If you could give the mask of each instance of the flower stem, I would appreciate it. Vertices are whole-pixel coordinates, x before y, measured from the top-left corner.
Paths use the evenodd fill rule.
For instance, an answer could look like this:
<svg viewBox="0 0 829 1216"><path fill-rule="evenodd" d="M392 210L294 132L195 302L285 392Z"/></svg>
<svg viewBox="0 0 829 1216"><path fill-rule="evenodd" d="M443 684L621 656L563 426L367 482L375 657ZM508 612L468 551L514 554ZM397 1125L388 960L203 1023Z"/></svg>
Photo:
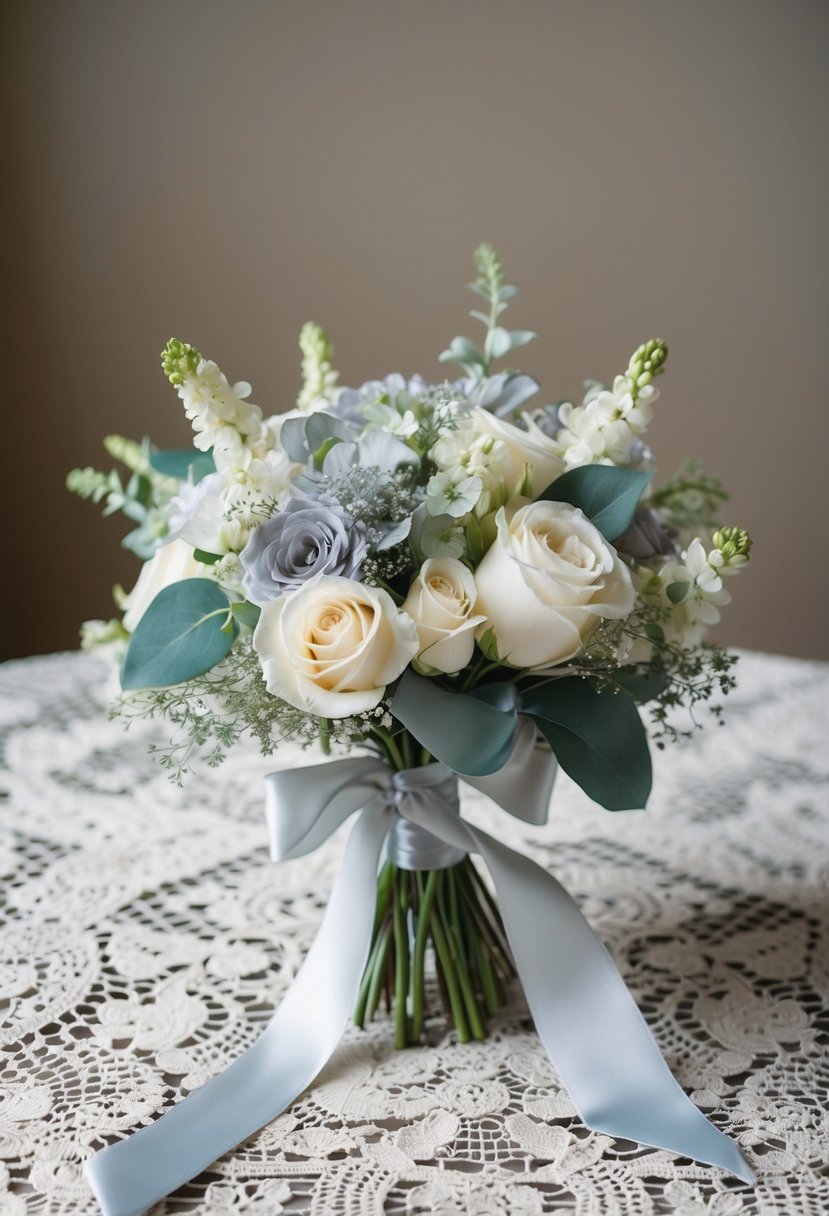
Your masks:
<svg viewBox="0 0 829 1216"><path fill-rule="evenodd" d="M408 1045L407 999L409 986L409 956L408 913L409 900L408 887L408 875L404 875L404 880L396 883L393 892L393 915L395 958L395 1047L401 1049Z"/></svg>
<svg viewBox="0 0 829 1216"><path fill-rule="evenodd" d="M424 986L425 954L429 936L432 909L442 872L436 870L429 873L424 885L422 874L416 874L416 884L419 895L419 902L413 968L412 1005L412 1039L416 1044L422 1036L424 1017Z"/></svg>
<svg viewBox="0 0 829 1216"><path fill-rule="evenodd" d="M439 965L444 977L452 1015L459 1041L463 1043L470 1042L470 1033L463 1001L459 988L458 979L448 944L437 908L433 907L431 915L431 930Z"/></svg>

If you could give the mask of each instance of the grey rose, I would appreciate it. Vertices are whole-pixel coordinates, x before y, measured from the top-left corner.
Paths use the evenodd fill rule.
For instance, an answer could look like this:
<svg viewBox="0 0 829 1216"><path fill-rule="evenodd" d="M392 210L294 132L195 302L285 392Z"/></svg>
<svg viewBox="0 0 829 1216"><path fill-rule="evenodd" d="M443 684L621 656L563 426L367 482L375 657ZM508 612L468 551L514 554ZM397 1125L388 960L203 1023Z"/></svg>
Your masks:
<svg viewBox="0 0 829 1216"><path fill-rule="evenodd" d="M619 552L627 555L639 561L645 561L655 557L676 554L677 550L671 533L658 515L652 508L639 506L636 511L632 521L627 530L613 541L614 548Z"/></svg>
<svg viewBox="0 0 829 1216"><path fill-rule="evenodd" d="M365 525L349 516L336 501L330 498L293 495L284 508L254 530L241 555L244 572L242 586L249 601L261 606L278 597L298 589L315 575L324 574L360 579L359 568L368 548Z"/></svg>

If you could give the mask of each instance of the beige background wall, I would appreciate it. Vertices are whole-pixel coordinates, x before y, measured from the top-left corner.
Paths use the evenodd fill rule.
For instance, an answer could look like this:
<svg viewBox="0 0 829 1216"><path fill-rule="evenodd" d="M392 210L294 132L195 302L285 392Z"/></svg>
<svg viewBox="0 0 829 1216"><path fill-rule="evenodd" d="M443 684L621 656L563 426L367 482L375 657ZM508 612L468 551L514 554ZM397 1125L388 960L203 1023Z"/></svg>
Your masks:
<svg viewBox="0 0 829 1216"><path fill-rule="evenodd" d="M11 153L3 200L12 316L5 332L3 431L7 594L6 654L72 647L81 618L110 615L110 585L134 579L135 561L117 546L122 527L62 491L66 468L99 461L103 433L151 434L161 446L187 442L187 425L158 368L158 353L171 333L191 340L235 377L252 380L255 400L267 408L291 406L299 382L296 332L309 316L331 329L346 384L391 370L440 373L434 357L456 332L466 331L472 248L484 238L501 248L511 277L523 285L510 320L542 334L523 360L551 400L578 393L583 377L610 378L639 341L658 333L672 348L651 438L665 475L690 453L727 479L734 495L728 519L748 526L756 537L756 565L739 583L721 634L727 642L828 659L826 574L827 400L827 123L829 7L823 0L631 0L564 0L263 3L243 0L19 0L6 5L4 84Z"/></svg>

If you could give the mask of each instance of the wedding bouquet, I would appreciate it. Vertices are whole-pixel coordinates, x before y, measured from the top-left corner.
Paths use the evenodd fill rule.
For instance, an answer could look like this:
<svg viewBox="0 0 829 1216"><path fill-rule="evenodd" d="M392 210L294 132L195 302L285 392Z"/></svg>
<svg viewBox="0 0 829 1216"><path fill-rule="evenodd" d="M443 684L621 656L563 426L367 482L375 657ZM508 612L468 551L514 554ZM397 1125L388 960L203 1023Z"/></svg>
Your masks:
<svg viewBox="0 0 829 1216"><path fill-rule="evenodd" d="M128 717L163 715L181 732L160 757L178 781L198 750L215 766L245 731L253 735L267 756L284 740L374 753L399 772L453 757L471 702L490 707L508 690L522 697L559 764L592 798L611 810L644 806L650 787L650 756L638 705L648 701L656 746L682 732L669 711L694 706L732 687L731 656L703 641L730 596L723 583L749 561L749 535L715 519L726 494L694 463L656 489L646 439L667 357L667 345L656 339L639 346L610 387L590 380L582 403L531 404L539 389L532 377L493 365L536 335L503 327L501 318L515 294L493 249L482 245L475 254L483 343L457 336L438 358L461 366L463 378L437 383L393 374L352 389L339 387L327 334L310 322L301 333L304 383L295 409L265 418L244 381L231 384L214 363L180 340L170 340L161 361L194 429L194 448L167 452L112 436L105 445L132 473L125 487L117 474L75 469L68 487L125 514L138 525L123 542L146 561L133 591L119 597L123 618L84 626L84 645L123 642L120 712ZM358 1022L373 1016L384 987L397 981L397 1045L419 1040L423 1027L423 952L432 942L443 996L461 1039L481 1036L512 968L498 913L469 858L413 876L388 861L380 876L375 939L358 1005ZM442 703L450 725L435 731ZM459 771L475 772L474 756Z"/></svg>
<svg viewBox="0 0 829 1216"><path fill-rule="evenodd" d="M650 716L650 739L660 748L698 722L693 712L733 686L732 657L704 639L730 597L725 581L747 565L751 543L745 530L719 525L724 489L693 461L657 487L647 440L668 351L658 338L639 345L610 386L588 380L582 402L537 403L539 386L528 374L494 366L536 335L504 327L503 316L516 293L491 246L475 254L482 342L456 336L438 359L461 367L461 378L438 381L392 374L354 388L340 388L327 333L311 322L301 330L303 385L295 408L265 418L245 382L233 383L193 346L171 339L161 361L194 430L193 448L171 452L112 436L104 443L131 475L74 470L69 489L125 513L135 526L123 542L146 562L131 593L115 592L122 618L85 625L82 644L122 648L120 715L168 718L178 732L159 757L177 781L200 754L214 767L245 733L269 756L285 740L358 756L270 777L269 809L273 856L291 857L316 846L345 815L380 800L385 861L362 871L372 885L366 953L355 947L357 1023L372 1019L385 992L399 1048L420 1041L427 1012L426 960L433 955L439 998L460 1039L482 1038L517 966L541 1036L575 1059L580 1029L556 1010L568 983L580 986L578 957L532 961L522 903L535 883L539 917L558 899L551 876L526 873L520 857L458 818L457 774L480 786L512 814L543 823L556 764L610 811L644 806L652 784L649 742L640 707ZM319 983L324 987L357 930L360 885L355 884ZM574 943L587 926L564 893L557 913ZM468 855L482 852L503 898L496 900ZM649 1143L663 1143L644 1117L624 1130ZM556 1062L579 1105L579 1070ZM646 1031L641 1019L618 1033L638 1042ZM585 1029L599 1061L605 1031ZM698 1159L722 1161L713 1148L690 1145ZM599 1004L621 984L614 970ZM541 991L557 972L558 990Z"/></svg>

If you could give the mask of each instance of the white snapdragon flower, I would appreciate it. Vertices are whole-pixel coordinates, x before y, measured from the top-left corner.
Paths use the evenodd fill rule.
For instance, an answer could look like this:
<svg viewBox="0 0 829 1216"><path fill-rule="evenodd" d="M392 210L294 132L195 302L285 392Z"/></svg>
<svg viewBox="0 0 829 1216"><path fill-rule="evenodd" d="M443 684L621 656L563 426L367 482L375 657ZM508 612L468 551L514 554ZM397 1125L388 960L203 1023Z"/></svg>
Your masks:
<svg viewBox="0 0 829 1216"><path fill-rule="evenodd" d="M615 379L611 390L592 384L580 407L566 402L559 409L560 429L556 437L556 447L567 469L595 463L628 465L638 436L644 434L653 416L653 404L659 392L652 384L642 385L634 395L632 379L627 375L619 375Z"/></svg>
<svg viewBox="0 0 829 1216"><path fill-rule="evenodd" d="M272 437L263 424L261 408L246 400L252 390L249 383L241 381L231 385L214 361L201 359L194 370L184 376L177 389L195 433L194 444L199 450L206 451L212 448L217 468L221 469L236 465L246 451L260 457L264 456L272 445Z"/></svg>

